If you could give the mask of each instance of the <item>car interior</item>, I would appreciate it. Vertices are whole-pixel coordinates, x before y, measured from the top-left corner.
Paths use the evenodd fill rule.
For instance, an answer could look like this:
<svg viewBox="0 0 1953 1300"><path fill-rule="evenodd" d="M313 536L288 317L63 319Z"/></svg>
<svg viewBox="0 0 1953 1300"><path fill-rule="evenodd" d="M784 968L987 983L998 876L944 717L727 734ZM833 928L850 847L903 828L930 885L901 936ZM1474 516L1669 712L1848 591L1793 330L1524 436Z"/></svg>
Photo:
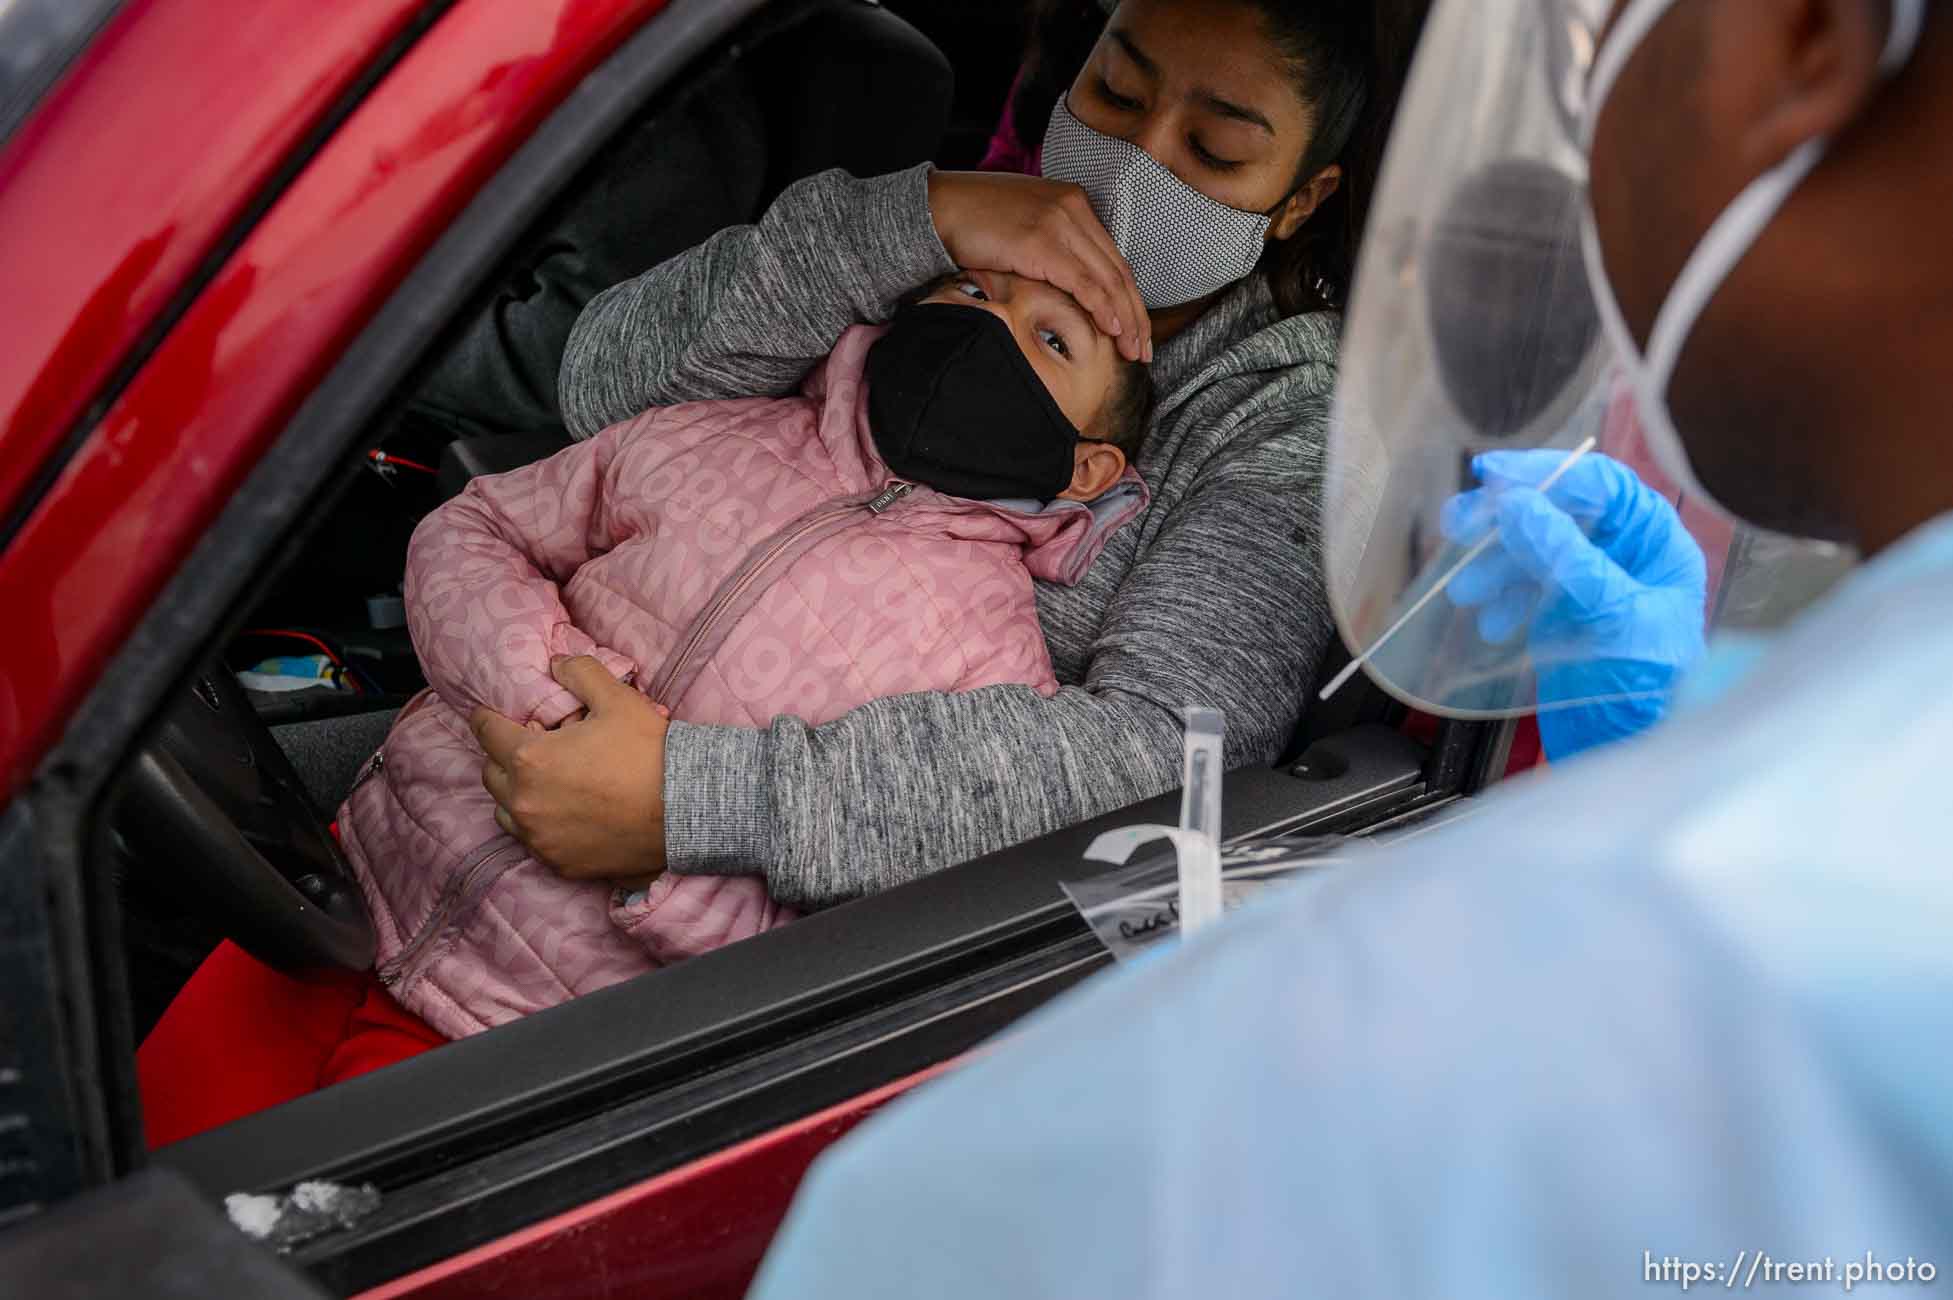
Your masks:
<svg viewBox="0 0 1953 1300"><path fill-rule="evenodd" d="M486 191L451 240L453 309L434 333L383 314L361 346L387 349L393 371L329 378L314 403L332 431L371 407L334 445L306 447L300 419L266 465L329 464L331 472L291 484L305 504L277 536L212 534L245 594L208 626L175 629L201 660L122 763L112 811L88 845L114 880L131 1038L138 1041L221 937L282 968L370 963L371 927L326 823L354 776L343 759L349 730L377 743L394 711L424 684L404 624L399 587L406 542L419 519L475 476L524 465L566 444L555 410L555 360L588 298L729 226L752 221L792 181L836 165L866 176L925 161L970 167L982 153L1021 57L1024 18L1016 6L937 0L782 0L759 6L668 71L672 37L628 41L599 71L608 99L563 111L497 182L521 187L534 216L513 232ZM359 1177L388 1193L383 1216L294 1256L334 1288L355 1289L964 1051L1108 960L1058 887L1085 874L1082 846L1111 825L1175 819L1178 795L1167 795L666 969L166 1149L158 1158L207 1190L285 1185L304 1177ZM1450 805L1503 773L1512 729L1470 722L1407 729L1404 708L1362 681L1301 721L1280 763L1227 777L1225 834L1373 833ZM293 921L292 894L312 904Z"/></svg>
<svg viewBox="0 0 1953 1300"><path fill-rule="evenodd" d="M358 910L330 866L331 843L289 825L323 827L354 779L357 749L375 747L393 713L424 685L398 599L406 544L422 516L473 478L542 459L570 442L555 409L555 368L578 310L595 295L730 226L752 222L791 182L834 166L873 176L931 158L945 134L953 76L945 55L914 27L881 7L850 0L769 6L632 119L567 188L497 271L488 298L461 316L363 449L314 535L265 586L238 632L165 725L159 750L131 776L126 822L153 827L171 813L194 829L184 794L162 790L187 767L208 790L223 772L210 763L214 698L275 728L251 742L284 815L267 819L257 787L226 799L308 894L327 914ZM141 870L120 837L136 1033L142 1035L222 934L252 931L249 919L153 883L203 875L221 851L187 829L144 837L169 862L170 871ZM358 949L252 935L251 947L289 964L363 965ZM238 891L212 879L203 893L236 902Z"/></svg>

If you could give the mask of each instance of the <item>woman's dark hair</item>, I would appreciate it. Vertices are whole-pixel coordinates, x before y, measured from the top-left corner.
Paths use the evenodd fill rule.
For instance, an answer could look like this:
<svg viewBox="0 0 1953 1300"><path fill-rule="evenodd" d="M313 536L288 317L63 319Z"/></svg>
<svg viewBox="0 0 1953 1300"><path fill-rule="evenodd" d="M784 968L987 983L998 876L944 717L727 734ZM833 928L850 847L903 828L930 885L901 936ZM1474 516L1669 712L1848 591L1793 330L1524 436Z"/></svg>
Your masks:
<svg viewBox="0 0 1953 1300"><path fill-rule="evenodd" d="M1235 0L1257 11L1271 40L1289 61L1296 85L1315 117L1315 135L1294 180L1297 189L1328 164L1340 162L1344 172L1340 186L1291 239L1272 243L1261 265L1282 315L1343 306L1353 273L1357 243L1368 212L1395 108L1431 0ZM1097 0L1034 0L1027 62L1010 110L1020 138L1034 147L1057 102L1075 78L1104 29L1107 17Z"/></svg>
<svg viewBox="0 0 1953 1300"><path fill-rule="evenodd" d="M1037 150L1054 108L1081 70L1107 24L1107 15L1096 0L1031 0L1026 59L1010 105L1012 121L1020 141L1030 150Z"/></svg>

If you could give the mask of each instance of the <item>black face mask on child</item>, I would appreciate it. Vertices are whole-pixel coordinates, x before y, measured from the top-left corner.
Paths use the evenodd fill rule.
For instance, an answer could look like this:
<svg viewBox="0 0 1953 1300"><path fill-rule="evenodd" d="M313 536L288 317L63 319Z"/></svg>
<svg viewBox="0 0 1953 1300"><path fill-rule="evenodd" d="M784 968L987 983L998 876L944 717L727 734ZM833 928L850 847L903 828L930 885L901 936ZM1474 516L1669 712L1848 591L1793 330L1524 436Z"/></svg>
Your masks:
<svg viewBox="0 0 1953 1300"><path fill-rule="evenodd" d="M990 311L950 304L922 303L903 309L867 356L868 405L875 445L893 473L951 495L980 499L1017 498L1052 499L1069 487L1074 471L1073 448L1081 439L1014 340L1008 325Z"/></svg>

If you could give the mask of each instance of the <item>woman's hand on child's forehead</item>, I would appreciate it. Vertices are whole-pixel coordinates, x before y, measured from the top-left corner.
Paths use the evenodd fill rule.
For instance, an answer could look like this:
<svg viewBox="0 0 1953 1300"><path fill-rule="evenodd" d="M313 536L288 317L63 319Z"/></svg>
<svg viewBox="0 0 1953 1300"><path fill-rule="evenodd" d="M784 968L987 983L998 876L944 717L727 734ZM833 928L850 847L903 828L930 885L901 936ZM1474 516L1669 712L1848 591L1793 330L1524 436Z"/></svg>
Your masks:
<svg viewBox="0 0 1953 1300"><path fill-rule="evenodd" d="M1140 361L1150 355L1151 322L1129 267L1078 187L1029 177L982 173L934 172L929 179L930 211L943 247L957 265L1012 272L1026 280L1057 286L1072 295L1127 358Z"/></svg>

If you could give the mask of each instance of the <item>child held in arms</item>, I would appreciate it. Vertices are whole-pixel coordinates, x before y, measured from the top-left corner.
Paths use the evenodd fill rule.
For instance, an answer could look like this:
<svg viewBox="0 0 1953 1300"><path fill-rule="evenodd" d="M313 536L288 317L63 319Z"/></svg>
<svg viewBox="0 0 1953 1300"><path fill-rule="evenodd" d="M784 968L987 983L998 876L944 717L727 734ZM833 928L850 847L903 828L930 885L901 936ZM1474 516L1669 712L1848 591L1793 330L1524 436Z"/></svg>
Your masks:
<svg viewBox="0 0 1953 1300"><path fill-rule="evenodd" d="M1154 401L1146 368L1126 361L1069 295L1039 282L991 272L961 272L919 290L889 325L852 327L793 396L692 403L646 411L529 468L478 480L423 521L408 551L406 594L412 637L431 687L408 705L340 812L339 829L376 921L379 977L401 1003L451 1038L463 1036L794 919L754 875L663 875L627 886L562 879L498 826L467 716L480 705L539 729L578 725L580 702L551 677L553 657L590 654L681 721L763 727L782 714L818 725L878 697L1021 683L1048 695L1058 689L1035 609L1033 579L1077 583L1113 531L1144 508L1144 487L1130 468Z"/></svg>

